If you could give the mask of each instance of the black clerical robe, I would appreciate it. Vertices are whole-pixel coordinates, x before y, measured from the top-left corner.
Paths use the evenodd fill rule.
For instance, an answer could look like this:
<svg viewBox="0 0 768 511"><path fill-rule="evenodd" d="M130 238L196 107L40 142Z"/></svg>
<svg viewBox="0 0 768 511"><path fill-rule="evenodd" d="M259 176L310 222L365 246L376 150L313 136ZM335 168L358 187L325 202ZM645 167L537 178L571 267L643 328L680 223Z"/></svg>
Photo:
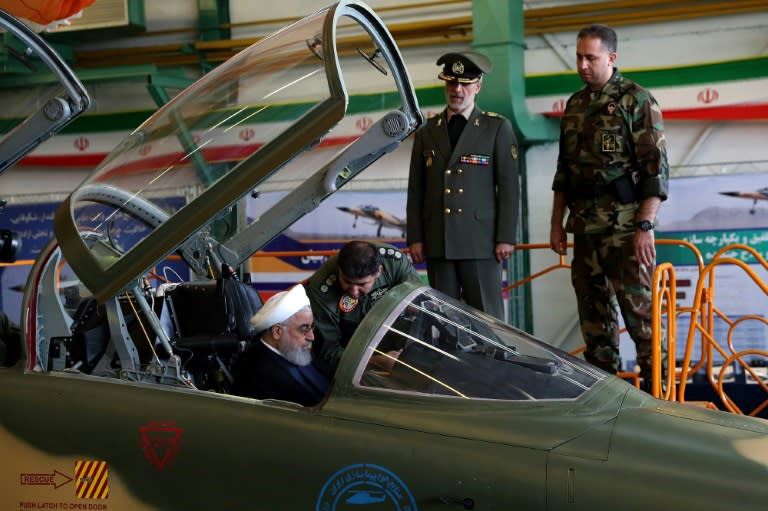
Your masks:
<svg viewBox="0 0 768 511"><path fill-rule="evenodd" d="M298 403L304 406L315 406L324 398L330 386L331 370L322 362L313 358L313 362L306 366L298 366L267 347L262 341L257 339L253 341L247 350L238 360L233 369L234 384L233 389L234 394L261 399L276 399Z"/></svg>

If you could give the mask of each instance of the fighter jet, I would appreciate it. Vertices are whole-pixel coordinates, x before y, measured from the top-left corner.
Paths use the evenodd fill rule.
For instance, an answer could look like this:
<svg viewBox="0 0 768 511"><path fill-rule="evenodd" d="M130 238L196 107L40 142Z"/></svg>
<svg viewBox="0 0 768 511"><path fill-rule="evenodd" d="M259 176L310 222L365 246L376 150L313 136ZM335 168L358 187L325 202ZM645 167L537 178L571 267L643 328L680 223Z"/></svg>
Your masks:
<svg viewBox="0 0 768 511"><path fill-rule="evenodd" d="M754 201L750 210L750 214L754 214L756 209L757 202L760 200L768 200L768 186L751 192L747 191L735 191L719 192L720 194L733 197L751 199Z"/></svg>
<svg viewBox="0 0 768 511"><path fill-rule="evenodd" d="M399 218L373 205L362 205L358 207L348 207L340 206L336 208L342 211L354 215L353 228L355 228L358 217L373 219L378 225L376 237L381 236L381 231L383 227L397 229L401 232L402 236L405 236L406 221Z"/></svg>
<svg viewBox="0 0 768 511"><path fill-rule="evenodd" d="M768 421L658 400L627 383L419 282L404 282L379 298L351 337L323 400L311 408L287 401L233 395L231 366L248 343L259 341L248 320L261 304L253 287L218 268L239 267L268 242L416 130L424 121L395 41L373 11L358 1L346 0L319 11L261 41L213 70L138 127L69 195L55 215L55 238L44 248L31 271L24 293L21 358L0 372L0 509L183 510L234 509L341 511L352 509L430 511L457 509L512 509L526 511L662 510L764 510L768 497ZM317 143L344 120L349 99L345 84L367 82L344 78L338 33L379 48L401 102L341 153L330 154ZM212 236L210 222L275 176L275 186L285 182L283 171L306 179L258 218L233 224L226 236ZM73 314L65 309L55 284L64 260L93 295ZM268 141L247 155L227 142L229 125L247 124L258 130L261 111L268 112ZM182 257L193 277L155 286L147 277L170 253ZM184 207L170 211L159 200L170 181L196 193ZM148 142L167 151L161 158L140 150ZM300 77L325 78L323 86L303 87ZM369 65L375 83L382 84L382 74ZM389 369L375 365L388 355ZM310 50L306 40L322 40Z"/></svg>

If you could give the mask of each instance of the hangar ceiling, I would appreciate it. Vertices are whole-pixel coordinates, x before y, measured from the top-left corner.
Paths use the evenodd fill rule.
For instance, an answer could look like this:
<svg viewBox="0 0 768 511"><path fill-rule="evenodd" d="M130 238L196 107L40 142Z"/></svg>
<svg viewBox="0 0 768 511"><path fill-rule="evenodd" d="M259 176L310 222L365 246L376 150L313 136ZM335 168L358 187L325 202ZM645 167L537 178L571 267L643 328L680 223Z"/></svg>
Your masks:
<svg viewBox="0 0 768 511"><path fill-rule="evenodd" d="M210 8L200 10L197 26L176 29L152 31L123 37L122 47L95 49L75 49L74 54L75 68L108 68L119 62L123 65L153 64L162 67L186 66L199 64L208 65L222 62L279 26L300 18L263 19L230 23L228 9ZM540 35L577 30L590 23L602 23L614 26L637 25L768 11L768 4L763 0L727 0L723 1L693 0L626 0L622 1L603 1L536 7L532 5L551 4L555 2L527 2L524 17L525 35ZM421 2L404 2L400 5L374 8L386 23L400 47L440 46L453 43L471 42L472 38L472 2L465 0L437 0ZM151 40L170 37L185 37L194 41L173 43L153 44ZM234 30L253 32L253 37L215 38ZM200 1L200 5L212 3Z"/></svg>

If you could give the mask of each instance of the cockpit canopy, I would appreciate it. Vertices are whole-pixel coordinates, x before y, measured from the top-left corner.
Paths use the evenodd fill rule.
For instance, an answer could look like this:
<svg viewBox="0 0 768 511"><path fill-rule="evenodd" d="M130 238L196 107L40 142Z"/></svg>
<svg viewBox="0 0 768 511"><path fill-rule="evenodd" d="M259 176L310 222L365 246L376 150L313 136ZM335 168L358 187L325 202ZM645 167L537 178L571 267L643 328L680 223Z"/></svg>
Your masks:
<svg viewBox="0 0 768 511"><path fill-rule="evenodd" d="M410 81L397 47L381 21L365 6L354 1L343 1L311 15L245 49L171 100L123 141L69 197L55 216L56 237L69 264L98 299L105 300L126 288L160 260L175 251L200 275L223 264L235 267L386 152L391 151L423 122ZM214 238L206 228L217 216L225 215L240 198L273 189L289 179L301 184L259 218L238 221L238 226ZM379 119L359 128L359 137L340 136L338 132L348 114L364 107ZM374 106L350 104L350 94L363 99L372 91L388 99ZM187 202L177 209L162 201L170 189L184 194ZM376 91L370 90L370 83L379 84Z"/></svg>
<svg viewBox="0 0 768 511"><path fill-rule="evenodd" d="M607 376L590 365L559 351L488 315L473 309L430 288L407 283L392 291L394 308L381 325L374 328L375 334L367 345L354 379L359 387L405 394L470 399L526 401L576 399Z"/></svg>

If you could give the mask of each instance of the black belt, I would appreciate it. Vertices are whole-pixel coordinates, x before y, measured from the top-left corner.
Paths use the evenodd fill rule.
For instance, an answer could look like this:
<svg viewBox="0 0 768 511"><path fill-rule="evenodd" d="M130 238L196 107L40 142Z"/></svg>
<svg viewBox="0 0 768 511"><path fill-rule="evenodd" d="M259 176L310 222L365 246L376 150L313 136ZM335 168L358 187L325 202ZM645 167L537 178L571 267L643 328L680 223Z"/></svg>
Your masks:
<svg viewBox="0 0 768 511"><path fill-rule="evenodd" d="M605 184L594 182L581 182L571 186L572 195L577 198L592 198L599 197L608 193L612 193L614 189L613 184Z"/></svg>
<svg viewBox="0 0 768 511"><path fill-rule="evenodd" d="M611 195L617 197L622 204L630 203L636 200L636 194L634 188L634 184L629 174L625 174L607 184L594 181L581 181L577 183L571 183L569 198L575 199L579 198L584 199L594 199L606 195Z"/></svg>

